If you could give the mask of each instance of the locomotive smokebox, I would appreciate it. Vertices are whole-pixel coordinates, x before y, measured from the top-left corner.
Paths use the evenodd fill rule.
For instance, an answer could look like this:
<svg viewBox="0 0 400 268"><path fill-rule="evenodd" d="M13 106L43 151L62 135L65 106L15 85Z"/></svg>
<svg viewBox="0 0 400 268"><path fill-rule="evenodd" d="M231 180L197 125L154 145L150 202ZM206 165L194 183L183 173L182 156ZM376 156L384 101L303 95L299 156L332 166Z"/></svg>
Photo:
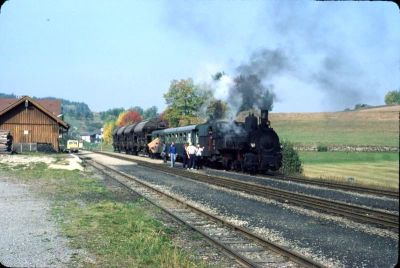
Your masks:
<svg viewBox="0 0 400 268"><path fill-rule="evenodd" d="M268 110L266 109L261 109L260 124L260 126L266 126L268 127L270 123L269 121L268 114Z"/></svg>

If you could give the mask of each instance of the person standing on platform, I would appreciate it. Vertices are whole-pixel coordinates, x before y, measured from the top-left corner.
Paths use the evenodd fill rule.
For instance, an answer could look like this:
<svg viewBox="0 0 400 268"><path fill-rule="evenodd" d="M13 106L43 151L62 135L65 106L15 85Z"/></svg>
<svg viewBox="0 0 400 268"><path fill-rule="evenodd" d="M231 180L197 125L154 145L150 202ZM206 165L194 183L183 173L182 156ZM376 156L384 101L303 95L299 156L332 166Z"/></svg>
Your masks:
<svg viewBox="0 0 400 268"><path fill-rule="evenodd" d="M166 158L167 154L166 149L166 145L163 141L162 145L161 154L160 154L162 158L164 163L168 162L167 161L167 156Z"/></svg>
<svg viewBox="0 0 400 268"><path fill-rule="evenodd" d="M189 168L189 155L187 151L188 143L185 143L184 146L183 157L182 155L183 159L183 168Z"/></svg>
<svg viewBox="0 0 400 268"><path fill-rule="evenodd" d="M176 154L176 149L175 144L176 143L172 142L169 149L170 160L171 162L171 167L174 167L175 166Z"/></svg>
<svg viewBox="0 0 400 268"><path fill-rule="evenodd" d="M202 169L202 153L204 149L204 147L200 147L200 144L197 144L196 153L196 169Z"/></svg>
<svg viewBox="0 0 400 268"><path fill-rule="evenodd" d="M189 155L189 167L190 169L194 169L195 165L196 149L196 147L190 143L191 144L187 147L187 151Z"/></svg>

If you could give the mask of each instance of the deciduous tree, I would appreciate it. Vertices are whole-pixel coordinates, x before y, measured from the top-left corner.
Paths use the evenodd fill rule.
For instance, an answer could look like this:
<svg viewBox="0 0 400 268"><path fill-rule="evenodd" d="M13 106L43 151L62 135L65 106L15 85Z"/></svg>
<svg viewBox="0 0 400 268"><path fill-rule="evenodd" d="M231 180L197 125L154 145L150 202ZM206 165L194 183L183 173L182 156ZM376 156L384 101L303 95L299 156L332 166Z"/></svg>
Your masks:
<svg viewBox="0 0 400 268"><path fill-rule="evenodd" d="M144 111L142 107L138 106L135 106L128 109L130 111L135 111L141 115L143 118Z"/></svg>
<svg viewBox="0 0 400 268"><path fill-rule="evenodd" d="M198 113L203 105L212 97L212 93L210 91L201 89L193 83L193 80L189 78L190 79L174 80L172 81L170 86L168 92L164 94L165 102L166 100L167 107L164 113L164 117L168 120L170 126L179 126L181 119L185 118L184 122L190 124L194 121L197 121Z"/></svg>
<svg viewBox="0 0 400 268"><path fill-rule="evenodd" d="M145 119L154 118L158 116L158 110L156 106L153 106L143 111L143 118Z"/></svg>
<svg viewBox="0 0 400 268"><path fill-rule="evenodd" d="M125 111L127 112L122 112L118 117L115 124L118 126L124 126L133 123L141 121L142 119L141 115L136 111Z"/></svg>
<svg viewBox="0 0 400 268"><path fill-rule="evenodd" d="M103 127L103 139L104 143L108 144L112 144L112 133L116 126L114 121L109 121L105 123Z"/></svg>
<svg viewBox="0 0 400 268"><path fill-rule="evenodd" d="M100 112L100 118L104 121L115 121L119 114L125 111L125 109L123 108L115 108L111 109L106 110L108 111Z"/></svg>
<svg viewBox="0 0 400 268"><path fill-rule="evenodd" d="M228 110L228 106L226 102L219 100L215 100L215 99L211 101L207 108L207 109L206 113L209 118L212 119L216 120L225 118L226 114Z"/></svg>
<svg viewBox="0 0 400 268"><path fill-rule="evenodd" d="M385 96L385 104L389 105L392 104L400 104L400 90L395 90L393 91L389 91Z"/></svg>

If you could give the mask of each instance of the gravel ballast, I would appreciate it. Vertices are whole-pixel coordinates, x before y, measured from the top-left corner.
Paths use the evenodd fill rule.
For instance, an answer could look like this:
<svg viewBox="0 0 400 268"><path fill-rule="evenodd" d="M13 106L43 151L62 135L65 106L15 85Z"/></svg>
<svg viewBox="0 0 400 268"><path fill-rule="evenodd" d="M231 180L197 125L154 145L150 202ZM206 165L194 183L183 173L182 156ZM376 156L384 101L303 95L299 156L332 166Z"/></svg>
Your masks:
<svg viewBox="0 0 400 268"><path fill-rule="evenodd" d="M243 181L255 183L266 186L303 194L311 196L315 196L336 201L338 201L372 208L392 212L398 215L399 211L399 200L391 198L358 193L341 190L331 189L308 184L304 184L290 181L284 181L266 177L250 176L245 174L208 169L201 172L203 172L207 174L228 177Z"/></svg>
<svg viewBox="0 0 400 268"><path fill-rule="evenodd" d="M169 192L191 201L201 207L212 211L225 218L243 225L262 234L269 239L308 255L330 266L359 267L392 267L397 263L398 249L398 234L368 226L358 224L338 218L291 207L274 201L245 195L230 191L174 176L160 173L125 161L121 161L102 156L98 156L107 164L111 164L123 171L152 183Z"/></svg>

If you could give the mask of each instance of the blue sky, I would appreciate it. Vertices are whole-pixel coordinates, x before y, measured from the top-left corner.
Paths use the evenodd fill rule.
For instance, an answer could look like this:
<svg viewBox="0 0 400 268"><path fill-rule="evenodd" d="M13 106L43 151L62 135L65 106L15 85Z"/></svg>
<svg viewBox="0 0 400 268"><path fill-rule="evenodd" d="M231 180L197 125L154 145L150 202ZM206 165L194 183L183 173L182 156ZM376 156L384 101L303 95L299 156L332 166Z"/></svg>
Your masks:
<svg viewBox="0 0 400 268"><path fill-rule="evenodd" d="M154 1L48 0L9 0L3 5L0 15L0 92L40 97L53 96L87 103L94 111L102 111L110 108L140 106L147 108L155 104L161 112L165 107L163 95L167 90L172 80L191 78L198 84L207 84L217 90L221 86L211 82L211 75L218 71L224 71L228 77L235 78L239 73L237 68L250 63L252 56L262 51L279 51L286 59L286 67L277 73L263 77L262 82L272 89L276 97L273 106L273 112L303 112L336 111L362 103L376 105L383 104L385 92L400 88L400 13L396 5L390 2L335 2L285 1Z"/></svg>

